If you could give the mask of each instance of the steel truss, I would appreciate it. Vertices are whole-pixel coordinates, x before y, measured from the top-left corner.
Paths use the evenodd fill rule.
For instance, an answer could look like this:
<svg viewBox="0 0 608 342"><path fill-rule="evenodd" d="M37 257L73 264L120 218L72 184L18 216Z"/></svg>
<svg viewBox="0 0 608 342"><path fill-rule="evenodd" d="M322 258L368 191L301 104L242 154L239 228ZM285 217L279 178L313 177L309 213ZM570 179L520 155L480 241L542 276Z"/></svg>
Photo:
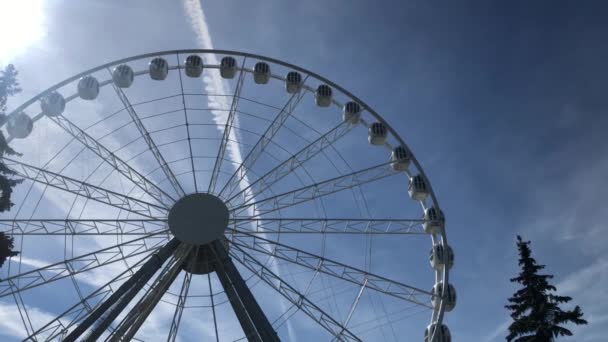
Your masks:
<svg viewBox="0 0 608 342"><path fill-rule="evenodd" d="M56 281L67 277L72 276L130 258L151 252L159 248L166 239L165 232L158 232L119 244L49 265L9 277L0 281L0 298L9 295Z"/></svg>
<svg viewBox="0 0 608 342"><path fill-rule="evenodd" d="M230 255L281 295L325 329L341 341L362 341L346 328L299 292L280 277L255 258L248 254L238 246L232 245L236 247L231 250Z"/></svg>
<svg viewBox="0 0 608 342"><path fill-rule="evenodd" d="M335 234L404 234L425 235L422 225L425 221L422 219L361 219L339 218L259 218L254 217L250 218L237 218L231 221L230 227L237 231L240 230L253 234L282 234L286 233Z"/></svg>
<svg viewBox="0 0 608 342"><path fill-rule="evenodd" d="M432 309L430 303L433 293L368 272L367 272L327 258L303 251L299 249L280 243L266 239L244 231L233 231L231 243L236 246L255 252L278 258L311 270L320 272L339 279L361 286L365 285L369 289L419 305Z"/></svg>
<svg viewBox="0 0 608 342"><path fill-rule="evenodd" d="M39 235L68 235L73 236L96 235L148 235L167 230L166 220L148 219L97 219L65 219L61 220L57 219L6 219L0 221L0 230L14 236Z"/></svg>
<svg viewBox="0 0 608 342"><path fill-rule="evenodd" d="M244 58L241 67L235 91L233 96L231 105L225 125L217 156L212 173L209 185L208 192L214 193L220 171L222 162L224 159L224 155L226 151L236 112L240 98L240 94L243 86L245 77L244 66L246 58Z"/></svg>
<svg viewBox="0 0 608 342"><path fill-rule="evenodd" d="M150 218L166 217L167 207L157 205L128 196L68 177L14 160L7 158L3 158L6 166L15 171L18 176L43 184L100 202L116 208L124 210Z"/></svg>
<svg viewBox="0 0 608 342"><path fill-rule="evenodd" d="M399 173L399 171L395 170L389 166L390 162L387 162L368 168L340 176L294 190L259 200L234 208L233 212L235 216L245 215L249 209L253 209L258 215L262 215L309 201L341 191L381 179Z"/></svg>
<svg viewBox="0 0 608 342"><path fill-rule="evenodd" d="M175 200L175 199L125 162L117 156L111 151L91 136L67 119L65 116L60 115L53 117L48 117L54 122L62 128L71 136L80 142L103 160L109 164L122 175L133 182L137 186L164 206L169 207Z"/></svg>
<svg viewBox="0 0 608 342"><path fill-rule="evenodd" d="M323 151L349 132L356 125L349 122L343 122L303 148L288 159L283 162L264 175L254 181L250 185L233 196L227 201L234 206L238 206L248 203L254 199L254 195L258 196L284 177L293 172L304 163Z"/></svg>
<svg viewBox="0 0 608 342"><path fill-rule="evenodd" d="M177 194L181 198L186 194L178 181L175 175L168 165L157 146L151 137L148 131L143 124L140 118L123 90L114 84L111 84L115 91L138 130L141 135L160 166L166 177L169 181ZM109 69L107 70L111 73Z"/></svg>
<svg viewBox="0 0 608 342"><path fill-rule="evenodd" d="M253 165L263 153L266 147L285 122L290 116L306 93L302 86L297 93L292 94L287 102L274 119L262 136L258 140L252 149L248 153L234 173L233 173L219 193L221 197L227 189L228 193L224 196L228 197L240 186L241 182L245 177L248 169L251 169ZM307 76L302 82L303 85L307 81Z"/></svg>

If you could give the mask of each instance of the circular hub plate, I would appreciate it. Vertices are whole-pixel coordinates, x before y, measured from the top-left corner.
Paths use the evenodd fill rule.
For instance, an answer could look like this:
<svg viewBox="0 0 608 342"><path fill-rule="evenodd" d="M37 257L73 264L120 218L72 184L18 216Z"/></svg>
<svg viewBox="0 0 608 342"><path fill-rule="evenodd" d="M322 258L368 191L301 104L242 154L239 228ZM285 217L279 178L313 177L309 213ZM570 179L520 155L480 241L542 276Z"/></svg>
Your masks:
<svg viewBox="0 0 608 342"><path fill-rule="evenodd" d="M169 228L175 237L182 242L194 245L203 245L209 243L222 237L228 223L229 215L228 209L224 202L214 195L203 193L197 193L188 195L180 199L174 204L169 213L168 220Z"/></svg>

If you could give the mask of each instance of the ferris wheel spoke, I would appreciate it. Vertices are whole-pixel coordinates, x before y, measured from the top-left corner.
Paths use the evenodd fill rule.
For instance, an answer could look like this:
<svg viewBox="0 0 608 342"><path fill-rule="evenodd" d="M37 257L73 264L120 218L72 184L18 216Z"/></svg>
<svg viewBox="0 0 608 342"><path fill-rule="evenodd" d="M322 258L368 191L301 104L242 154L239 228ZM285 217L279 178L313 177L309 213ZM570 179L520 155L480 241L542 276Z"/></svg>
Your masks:
<svg viewBox="0 0 608 342"><path fill-rule="evenodd" d="M49 171L7 158L3 158L5 165L15 171L18 176L59 189L103 203L113 207L151 218L155 218L159 215L164 217L168 208L137 199L81 181Z"/></svg>
<svg viewBox="0 0 608 342"><path fill-rule="evenodd" d="M395 170L389 166L390 162L386 162L375 166L309 185L294 190L242 205L233 209L234 216L245 215L250 208L261 215L272 212L306 202L344 190L368 183L399 173L399 171Z"/></svg>
<svg viewBox="0 0 608 342"><path fill-rule="evenodd" d="M166 239L165 234L168 230L151 234L132 240L85 254L56 263L19 274L0 280L0 298L36 287L48 284L55 281L71 276L95 269L156 250ZM147 244L145 240L154 237L159 239L151 245ZM129 251L125 253L127 247Z"/></svg>
<svg viewBox="0 0 608 342"><path fill-rule="evenodd" d="M298 91L292 94L284 106L279 112L262 136L258 140L252 149L251 149L243 160L241 164L230 177L219 193L220 197L227 190L226 198L228 197L236 190L243 179L246 175L248 169L251 169L253 165L262 154L269 143L295 109L306 92L302 86ZM302 82L303 85L308 77L307 75Z"/></svg>
<svg viewBox="0 0 608 342"><path fill-rule="evenodd" d="M230 250L231 257L238 261L250 271L261 279L268 285L322 327L334 336L342 341L362 341L358 337L351 332L345 327L302 294L275 273L268 268L237 245L232 245L236 248Z"/></svg>
<svg viewBox="0 0 608 342"><path fill-rule="evenodd" d="M112 285L120 281L129 277L131 272L142 264L148 257L146 256L138 261L129 268L125 270L115 277L96 289L49 322L37 330L31 335L26 338L25 341L33 340L39 335L47 336L44 341L50 341L58 338L62 340L72 327L77 324L86 317L86 314L91 312L97 308L108 296L112 294Z"/></svg>
<svg viewBox="0 0 608 342"><path fill-rule="evenodd" d="M109 164L122 175L131 181L148 194L166 207L170 206L176 200L155 184L118 157L111 151L94 138L67 119L65 116L61 115L49 118L62 128L69 134L98 156Z"/></svg>
<svg viewBox="0 0 608 342"><path fill-rule="evenodd" d="M430 303L432 295L431 292L427 291L386 278L342 263L277 242L256 236L244 231L234 231L233 238L229 241L232 245L287 261L305 268L315 271L361 286L366 284L366 288L425 307L432 309Z"/></svg>
<svg viewBox="0 0 608 342"><path fill-rule="evenodd" d="M166 220L148 219L73 219L0 219L0 226L4 232L12 236L59 235L79 236L100 235L147 235L166 230Z"/></svg>
<svg viewBox="0 0 608 342"><path fill-rule="evenodd" d="M184 272L184 277L181 288L178 300L173 317L169 331L169 335L166 342L173 342L176 340L183 312L188 295L190 285L192 277L192 273L188 272Z"/></svg>
<svg viewBox="0 0 608 342"><path fill-rule="evenodd" d="M367 219L345 218L264 218L254 217L240 218L238 217L231 220L229 228L246 231L251 234L321 234L392 234L415 235L427 235L422 226L424 219Z"/></svg>
<svg viewBox="0 0 608 342"><path fill-rule="evenodd" d="M225 125L217 156L212 173L208 189L208 193L213 193L215 190L225 152L229 141L230 132L231 132L236 112L237 112L240 95L244 83L245 75L245 70L244 65L247 58L243 58L243 60L234 94L232 98L232 102Z"/></svg>
<svg viewBox="0 0 608 342"><path fill-rule="evenodd" d="M261 193L298 168L304 163L323 151L349 132L356 125L346 121L338 125L303 148L286 160L231 197L228 201L235 206L247 203L254 199L254 196Z"/></svg>
<svg viewBox="0 0 608 342"><path fill-rule="evenodd" d="M123 104L125 109L126 109L139 132L148 146L149 149L154 156L172 186L179 197L183 197L185 193L183 189L152 138L142 122L140 117L137 113L123 90L112 83L115 92ZM111 74L110 70L107 71Z"/></svg>

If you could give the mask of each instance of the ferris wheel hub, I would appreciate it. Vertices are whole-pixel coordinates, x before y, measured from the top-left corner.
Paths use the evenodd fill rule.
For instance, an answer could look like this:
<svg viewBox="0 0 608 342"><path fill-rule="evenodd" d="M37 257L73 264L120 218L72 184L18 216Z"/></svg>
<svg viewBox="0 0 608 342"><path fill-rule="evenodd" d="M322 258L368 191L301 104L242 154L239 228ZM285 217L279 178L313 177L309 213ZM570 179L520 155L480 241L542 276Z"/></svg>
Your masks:
<svg viewBox="0 0 608 342"><path fill-rule="evenodd" d="M169 228L175 237L182 242L200 246L222 238L227 227L229 218L229 211L225 203L219 197L206 193L196 193L187 195L178 200L169 211L168 220Z"/></svg>

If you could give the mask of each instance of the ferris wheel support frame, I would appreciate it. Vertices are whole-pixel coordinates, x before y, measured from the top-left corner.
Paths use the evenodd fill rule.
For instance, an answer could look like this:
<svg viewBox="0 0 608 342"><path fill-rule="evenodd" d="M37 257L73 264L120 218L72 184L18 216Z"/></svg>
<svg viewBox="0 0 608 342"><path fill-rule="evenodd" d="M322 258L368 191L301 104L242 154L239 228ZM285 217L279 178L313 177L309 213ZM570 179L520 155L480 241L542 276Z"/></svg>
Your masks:
<svg viewBox="0 0 608 342"><path fill-rule="evenodd" d="M20 168L22 172L17 175L74 193L81 196L85 196L94 200L120 208L127 203L128 207L124 208L132 212L137 212L152 219L159 218L153 212L168 210L168 204L173 198L134 170L108 150L69 121L61 115L52 119L74 137L103 159L109 160L113 167L125 176L130 179L152 198L158 202L158 204L138 200L121 194L104 192L102 188L97 188L93 185L82 182L72 179L16 161L4 158L10 162L12 167ZM57 89L81 77L114 65L148 57L170 55L177 55L187 53L200 53L223 54L248 58L253 58L281 65L305 73L307 77L311 76L338 90L358 103L381 123L385 125L388 130L401 146L408 152L411 157L411 162L415 165L421 176L424 179L429 190L429 196L434 208L439 208L438 202L432 189L431 184L420 165L401 138L385 120L370 107L358 98L340 86L321 76L312 72L294 65L281 61L263 56L235 51L223 50L193 49L186 50L177 50L158 52L134 56L105 64L78 74L46 90L23 104L14 110L10 115L18 113L37 100L51 93ZM252 208L261 209L266 212L269 212L300 203L294 200L279 203L283 198L279 196L286 195L288 197L294 194L309 196L306 200L311 200L324 195L333 193L341 190L339 184L341 180L350 177L349 182L356 184L349 184L348 188L388 176L390 175L388 166L382 170L382 164L369 169L356 172L310 186L295 190L292 192L270 197L257 202L251 201L253 198L248 198L245 189L231 197L231 200L241 195L243 196L243 202L239 202L233 213L239 210L243 211ZM231 176L220 192L221 193L228 189L228 196L232 195L234 191L237 187L235 182L239 182L245 175L246 168L244 165L250 158L254 161L264 148L275 132L273 122L266 132L245 158L243 162ZM233 263L230 258L234 251L229 252L222 248L220 249L212 249L216 255L225 253L226 259L224 260L229 260L228 268L234 267L235 275L230 271L224 273L231 280L239 278L243 283L236 287L242 287L246 289L254 303L257 304ZM183 191L175 179L175 175L167 173L172 171L167 167L167 162L155 155L158 162L170 181L175 180L175 184L172 184L179 196ZM313 154L318 143L322 149L323 144L331 144L331 139L340 137L336 135L328 140L324 135L301 152L307 159L311 150ZM288 166L290 170L306 160L297 160L294 155L293 160L286 161L284 165L278 166L275 174L270 174L268 177L273 181L279 180L281 176L279 167L284 167ZM438 326L442 324L445 301L441 300L440 305L434 308L431 321ZM123 91L118 88L114 87L119 97L134 121L141 121L126 97L122 98L119 94ZM438 233L431 234L433 245L439 244L444 246L448 246L447 239L443 226ZM442 271L435 271L436 281L438 283L440 276L445 284L449 284L449 276L448 267L444 267ZM284 108L279 114L275 120L279 120L279 128L283 121L290 115L290 111ZM259 320L267 320L260 308L263 318L255 314L256 309L245 308L246 315L251 316L255 316ZM214 171L210 188L215 188L214 177L216 182L218 176L215 168L219 169L217 163L222 160L218 157ZM143 139L149 138L149 134L141 124L140 134L145 138ZM154 149L153 142L150 138L145 141L152 151L158 151L158 148ZM364 278L364 282L361 286L361 291L365 288L369 288L369 278ZM448 286L443 286L439 296L443 298L446 296ZM344 327L336 338L341 340L348 330ZM304 93L304 90L300 90L289 100L296 98L298 102L301 96L296 96L296 94ZM270 203L270 208L266 209L263 207L260 208L260 204L264 205L266 200ZM250 247L243 245L235 245L239 251L247 255L241 247ZM242 79L245 70L243 65L240 69L239 79ZM137 293L133 287L128 290L128 294L133 296ZM167 256L165 260L171 257L175 257L175 248ZM121 299L120 303L124 303L125 298L124 293L117 299ZM176 67L170 67L170 69L180 69L183 67L178 64ZM259 329L255 328L258 332L263 329L264 322L262 322ZM261 181L260 186L266 188L267 183ZM247 293L237 293L237 295L247 297ZM39 116L33 117L34 121L40 118L42 114L37 115ZM225 148L226 142L220 145L220 155L222 146ZM241 233L234 228L233 233L237 234ZM430 333L436 336L436 329ZM275 336L276 334L269 323L268 323ZM93 314L84 321L88 322ZM102 85L110 84L110 82L106 81ZM154 255L146 264L154 259ZM225 135L230 130L224 130ZM270 131L270 137L265 136ZM438 241L436 235L441 236ZM220 276L217 269L214 271ZM136 74L142 74L146 72L139 72ZM134 274L132 278L138 279ZM257 338L262 338L259 333ZM322 257L321 262L326 261ZM272 339L261 339L263 341ZM290 102L286 103L287 108ZM96 328L96 331L105 331L100 330ZM349 274L345 274L347 279ZM434 336L430 338L434 341ZM42 182L40 177L42 173ZM138 208L144 207L138 211ZM226 286L223 286L227 292ZM152 292L157 289L151 289ZM249 187L254 186L252 183ZM210 68L218 68L213 66ZM154 273L149 275L152 277ZM143 287L144 283L139 288ZM82 190L84 188L84 195Z"/></svg>

